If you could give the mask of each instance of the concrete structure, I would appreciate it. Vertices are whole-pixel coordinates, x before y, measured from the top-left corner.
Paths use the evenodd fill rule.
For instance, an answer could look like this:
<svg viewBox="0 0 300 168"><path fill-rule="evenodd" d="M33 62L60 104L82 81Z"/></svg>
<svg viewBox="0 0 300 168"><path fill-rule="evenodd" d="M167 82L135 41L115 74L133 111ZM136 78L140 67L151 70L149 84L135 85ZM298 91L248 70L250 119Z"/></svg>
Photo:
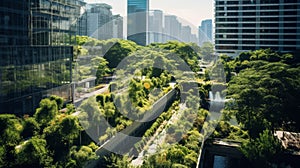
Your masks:
<svg viewBox="0 0 300 168"><path fill-rule="evenodd" d="M127 39L135 42L140 45L146 45L148 41L148 36L147 38L148 30L148 20L149 4L149 0L128 0L127 3Z"/></svg>
<svg viewBox="0 0 300 168"><path fill-rule="evenodd" d="M0 113L14 113L18 115L32 114L38 106L41 99L54 94L62 97L68 101L72 101L71 82L72 82L71 75L73 55L73 48L74 42L71 37L74 36L76 31L76 20L79 16L81 6L84 2L77 0L62 1L36 0L20 0L16 1L6 0L2 0L0 7L0 45Z"/></svg>
<svg viewBox="0 0 300 168"><path fill-rule="evenodd" d="M212 24L212 20L210 19L206 19L208 20L204 20L201 22L201 26L199 26L198 33L199 40L199 44L200 46L205 42L211 42L213 41L212 37L213 35L212 31L213 29Z"/></svg>
<svg viewBox="0 0 300 168"><path fill-rule="evenodd" d="M217 53L226 53L230 55L237 55L240 51L254 50L262 48L270 48L282 52L294 52L300 50L300 27L299 23L300 19L300 0L225 0L215 0L215 45Z"/></svg>

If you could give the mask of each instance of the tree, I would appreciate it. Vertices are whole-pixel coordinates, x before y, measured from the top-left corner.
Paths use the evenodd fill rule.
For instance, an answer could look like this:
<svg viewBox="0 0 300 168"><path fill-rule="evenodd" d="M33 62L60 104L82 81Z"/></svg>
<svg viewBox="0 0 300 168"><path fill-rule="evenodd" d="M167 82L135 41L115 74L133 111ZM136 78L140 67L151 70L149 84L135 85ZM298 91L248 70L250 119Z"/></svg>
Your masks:
<svg viewBox="0 0 300 168"><path fill-rule="evenodd" d="M55 95L52 95L48 98L52 101L55 101L57 105L58 109L59 110L63 108L64 102L63 98Z"/></svg>
<svg viewBox="0 0 300 168"><path fill-rule="evenodd" d="M272 133L272 132L268 130L264 130L263 132L259 134L259 137L251 141L249 141L243 142L242 147L241 145L241 150L246 157L253 163L253 166L258 167L268 167L268 163L274 161L275 157L282 152L282 147L280 142Z"/></svg>
<svg viewBox="0 0 300 168"><path fill-rule="evenodd" d="M51 120L57 115L58 111L58 107L56 101L51 100L47 98L46 99L42 99L40 103L39 108L37 108L35 113L34 116L34 117L38 123L39 123L42 128L46 127Z"/></svg>
<svg viewBox="0 0 300 168"><path fill-rule="evenodd" d="M39 124L36 121L33 117L29 117L29 118L24 119L23 124L24 122L23 126L24 128L21 134L24 139L29 138L33 136L38 134L40 130Z"/></svg>
<svg viewBox="0 0 300 168"><path fill-rule="evenodd" d="M96 83L99 84L102 82L104 76L106 76L110 71L107 65L108 65L108 62L103 57L99 57L99 58L96 59L98 60L92 60L93 62L95 61L97 67L95 68L96 70Z"/></svg>
<svg viewBox="0 0 300 168"><path fill-rule="evenodd" d="M26 141L16 148L16 165L22 167L29 167L27 168L36 167L47 167L52 165L52 159L49 154L49 152L46 147L46 140L42 139L39 139L35 137L27 141Z"/></svg>
<svg viewBox="0 0 300 168"><path fill-rule="evenodd" d="M204 60L209 61L213 60L214 56L213 58L214 48L214 47L212 43L208 42L204 42L202 46L201 45L200 55Z"/></svg>
<svg viewBox="0 0 300 168"><path fill-rule="evenodd" d="M6 161L5 156L5 154L6 152L4 147L0 146L0 168L5 167L6 162L5 164Z"/></svg>
<svg viewBox="0 0 300 168"><path fill-rule="evenodd" d="M16 145L18 145L22 139L21 138L21 133L23 129L22 123L21 120L14 115L10 114L0 114L0 147L1 145L0 152L0 162L2 162L0 167L10 167L14 166L15 162L14 163L15 157L15 149Z"/></svg>
<svg viewBox="0 0 300 168"><path fill-rule="evenodd" d="M78 139L79 136L82 129L79 124L79 123L78 119L73 116L66 116L61 120L57 119L54 124L53 124L49 126L44 129L44 136L47 141L50 148L51 149L55 151L55 155L59 152L64 152L68 150L73 144L74 140Z"/></svg>
<svg viewBox="0 0 300 168"><path fill-rule="evenodd" d="M91 145L87 146L81 146L80 148L75 146L73 146L70 150L70 156L69 163L67 163L68 166L66 167L84 167L88 161L90 161L96 159L97 157L93 148L90 147ZM77 149L78 148L80 149ZM72 165L74 166L71 166Z"/></svg>
<svg viewBox="0 0 300 168"><path fill-rule="evenodd" d="M15 116L16 115L8 114L1 114L0 117L0 145L3 146L13 146L17 145L20 141L21 139L21 135L20 135L23 129L22 123L21 123L20 119Z"/></svg>
<svg viewBox="0 0 300 168"><path fill-rule="evenodd" d="M113 44L113 46L105 53L104 58L109 62L108 65L109 68L116 68L121 61L131 53L137 50L137 46L134 42L122 40L120 40Z"/></svg>
<svg viewBox="0 0 300 168"><path fill-rule="evenodd" d="M244 129L249 130L250 137L255 138L266 128L273 129L277 129L283 126L289 129L300 129L299 125L291 125L286 123L298 123L299 119L299 103L294 102L299 100L300 93L299 80L299 68L292 68L288 65L281 62L270 63L265 61L250 61L249 64L250 68L244 69L230 81L228 88L228 93L234 100L234 106L231 106L230 110L237 111L236 115L238 122L242 124Z"/></svg>

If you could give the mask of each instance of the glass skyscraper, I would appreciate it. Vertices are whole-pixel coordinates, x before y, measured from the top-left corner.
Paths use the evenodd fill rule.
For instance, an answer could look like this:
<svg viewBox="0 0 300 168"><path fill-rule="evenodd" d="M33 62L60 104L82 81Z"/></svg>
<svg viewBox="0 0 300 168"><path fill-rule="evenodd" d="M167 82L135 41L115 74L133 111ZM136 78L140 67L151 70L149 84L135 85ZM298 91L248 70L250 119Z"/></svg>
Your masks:
<svg viewBox="0 0 300 168"><path fill-rule="evenodd" d="M300 24L299 26L300 18L300 0L215 0L215 45L217 53L225 53L231 55L236 55L243 51L260 49L261 48L270 48L277 51L286 52L299 52L300 48Z"/></svg>
<svg viewBox="0 0 300 168"><path fill-rule="evenodd" d="M0 113L14 113L18 115L32 114L38 106L40 100L53 94L63 97L67 102L72 100L71 82L73 53L74 37L76 30L75 24L77 18L80 13L80 9L82 2L78 0L19 0L15 1L9 0L2 0L0 6L0 86Z"/></svg>
<svg viewBox="0 0 300 168"><path fill-rule="evenodd" d="M200 47L204 42L212 42L212 33L213 35L212 30L213 30L212 21L211 19L206 19L208 20L204 20L201 22L201 26L199 26L198 34L199 38L199 43Z"/></svg>
<svg viewBox="0 0 300 168"><path fill-rule="evenodd" d="M127 1L128 5L127 10L128 14L127 25L127 39L135 42L140 45L146 45L147 43L148 20L149 4L149 0L129 0Z"/></svg>

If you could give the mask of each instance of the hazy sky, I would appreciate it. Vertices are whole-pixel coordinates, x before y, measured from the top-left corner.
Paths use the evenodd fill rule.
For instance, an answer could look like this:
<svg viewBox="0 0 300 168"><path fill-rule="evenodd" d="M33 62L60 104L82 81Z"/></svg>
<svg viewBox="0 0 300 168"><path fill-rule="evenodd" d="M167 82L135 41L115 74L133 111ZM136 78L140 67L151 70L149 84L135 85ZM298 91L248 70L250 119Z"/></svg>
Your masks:
<svg viewBox="0 0 300 168"><path fill-rule="evenodd" d="M173 14L189 22L195 26L198 27L203 19L212 19L213 17L213 0L150 0L150 10L156 9L160 9L164 11L164 13L169 14ZM112 6L112 10L114 14L120 14L123 16L127 15L126 14L127 0L85 0L85 2L92 3L106 3Z"/></svg>

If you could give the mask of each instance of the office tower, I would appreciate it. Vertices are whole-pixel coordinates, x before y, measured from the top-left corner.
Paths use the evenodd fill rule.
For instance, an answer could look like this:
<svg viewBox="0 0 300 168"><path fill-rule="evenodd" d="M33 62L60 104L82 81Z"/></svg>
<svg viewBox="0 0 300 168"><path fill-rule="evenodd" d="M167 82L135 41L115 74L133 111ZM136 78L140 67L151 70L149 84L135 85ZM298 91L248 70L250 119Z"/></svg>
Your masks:
<svg viewBox="0 0 300 168"><path fill-rule="evenodd" d="M76 31L76 35L83 36L87 36L87 11L86 13L87 9L86 8L87 4L84 2L83 1L81 5L82 7L80 13L80 15L76 22L76 26L77 30Z"/></svg>
<svg viewBox="0 0 300 168"><path fill-rule="evenodd" d="M6 0L2 0L0 6L0 19L1 17L0 31L0 113L14 113L18 115L32 114L42 98L47 97L53 94L61 96L67 101L72 101L71 82L71 75L73 55L73 49L74 37L76 30L76 20L80 13L81 1L77 0L61 1L37 0L20 0L16 1Z"/></svg>
<svg viewBox="0 0 300 168"><path fill-rule="evenodd" d="M163 12L160 10L153 10L149 12L149 35L148 33L149 39L149 44L155 42L159 42L159 43L163 42L162 37L163 39Z"/></svg>
<svg viewBox="0 0 300 168"><path fill-rule="evenodd" d="M164 42L166 42L170 40L175 40L182 41L181 36L181 30L182 24L178 21L176 16L172 15L165 15L164 20Z"/></svg>
<svg viewBox="0 0 300 168"><path fill-rule="evenodd" d="M94 4L90 4L91 6L91 8L87 10L86 14L87 20L87 36L88 36L101 40L109 39L112 38L112 22L111 24L112 16L113 16L111 11L112 7L110 5L103 3L98 3Z"/></svg>
<svg viewBox="0 0 300 168"><path fill-rule="evenodd" d="M112 38L116 38L123 39L123 17L118 14L119 15L113 15L112 20L112 25L113 23L112 30Z"/></svg>
<svg viewBox="0 0 300 168"><path fill-rule="evenodd" d="M212 29L213 31L212 24L212 20L210 19L206 19L208 20L204 20L201 22L201 26L199 26L198 34L199 38L199 43L200 47L204 42L212 42L213 38L212 40Z"/></svg>
<svg viewBox="0 0 300 168"><path fill-rule="evenodd" d="M189 26L182 26L181 31L181 38L183 42L191 42L191 27Z"/></svg>
<svg viewBox="0 0 300 168"><path fill-rule="evenodd" d="M192 42L196 44L198 44L198 40L197 35L193 34L191 34L191 38L190 42Z"/></svg>
<svg viewBox="0 0 300 168"><path fill-rule="evenodd" d="M128 0L127 3L127 39L135 42L140 45L147 45L148 23L149 1L150 0Z"/></svg>
<svg viewBox="0 0 300 168"><path fill-rule="evenodd" d="M300 19L300 0L215 0L215 45L217 53L226 53L230 55L236 55L240 52L250 50L254 50L262 48L270 48L282 52L294 52L300 49L300 27L299 23Z"/></svg>

